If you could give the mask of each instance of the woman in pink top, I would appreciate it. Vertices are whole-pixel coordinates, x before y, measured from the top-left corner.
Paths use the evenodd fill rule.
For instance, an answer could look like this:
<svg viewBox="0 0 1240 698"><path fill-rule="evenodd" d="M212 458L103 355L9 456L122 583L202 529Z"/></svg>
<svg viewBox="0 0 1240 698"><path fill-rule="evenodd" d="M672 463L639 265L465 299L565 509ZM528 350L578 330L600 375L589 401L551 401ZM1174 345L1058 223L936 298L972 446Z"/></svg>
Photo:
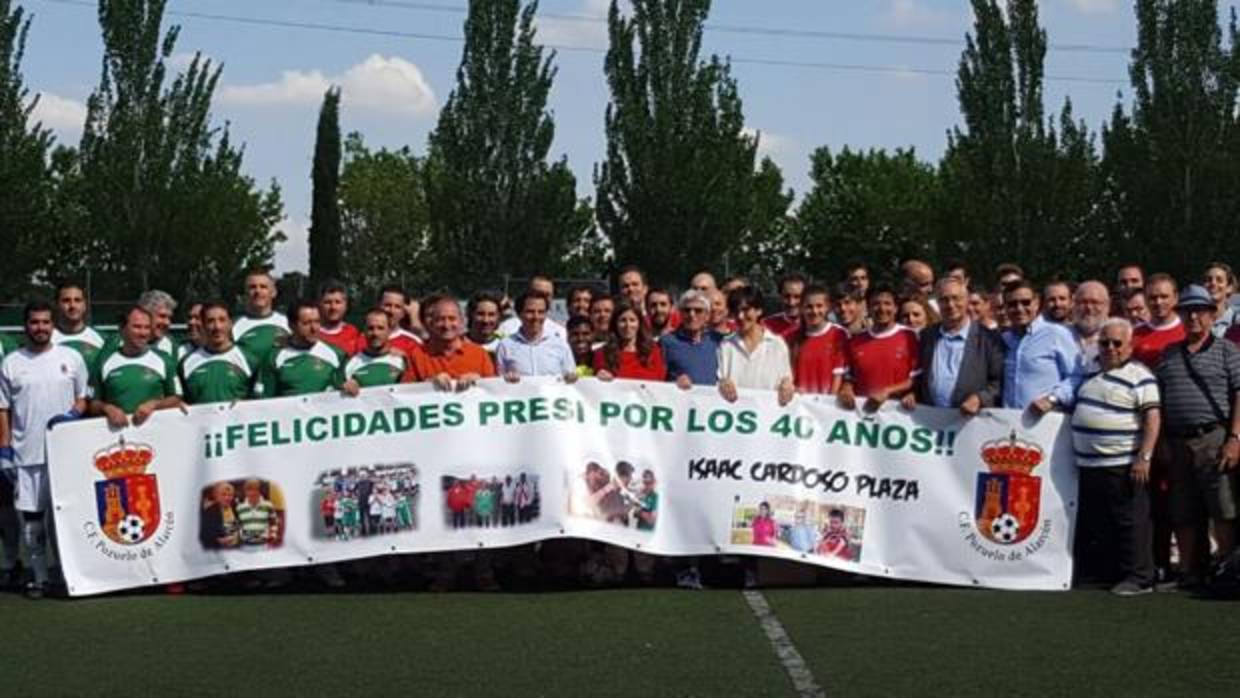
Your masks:
<svg viewBox="0 0 1240 698"><path fill-rule="evenodd" d="M759 509L759 515L751 522L753 544L774 547L776 542L777 525L771 516L770 507L767 502L761 502Z"/></svg>

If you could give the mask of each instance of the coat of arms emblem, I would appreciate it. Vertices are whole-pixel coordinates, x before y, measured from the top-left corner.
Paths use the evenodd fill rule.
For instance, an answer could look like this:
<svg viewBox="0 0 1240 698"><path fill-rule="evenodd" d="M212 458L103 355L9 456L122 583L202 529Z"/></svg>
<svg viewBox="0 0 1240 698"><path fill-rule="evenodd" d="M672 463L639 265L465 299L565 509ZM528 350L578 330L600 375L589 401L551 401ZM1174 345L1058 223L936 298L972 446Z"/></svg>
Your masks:
<svg viewBox="0 0 1240 698"><path fill-rule="evenodd" d="M1009 437L984 443L981 449L981 457L988 467L988 472L978 473L974 515L978 531L990 541L1004 545L1012 545L1027 539L1036 528L1039 514L1042 478L1032 475L1032 471L1044 460L1043 451L1037 444L1019 439L1014 430Z"/></svg>
<svg viewBox="0 0 1240 698"><path fill-rule="evenodd" d="M151 446L122 442L97 452L94 457L94 467L104 475L104 479L94 483L99 523L104 534L113 542L124 545L137 545L147 540L156 532L160 519L160 503L156 476L145 472L155 455Z"/></svg>

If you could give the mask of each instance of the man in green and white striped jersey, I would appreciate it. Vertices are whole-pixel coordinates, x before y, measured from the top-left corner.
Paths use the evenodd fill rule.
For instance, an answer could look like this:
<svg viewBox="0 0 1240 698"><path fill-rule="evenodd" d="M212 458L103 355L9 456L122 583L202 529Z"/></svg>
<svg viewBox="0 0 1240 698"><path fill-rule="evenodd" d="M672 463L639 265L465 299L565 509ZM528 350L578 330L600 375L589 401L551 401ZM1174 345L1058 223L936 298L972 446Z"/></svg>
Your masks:
<svg viewBox="0 0 1240 698"><path fill-rule="evenodd" d="M348 394L356 395L358 387L356 383L346 387L344 378L345 354L319 338L320 312L317 303L303 299L293 305L289 312L292 319L291 333L285 346L276 347L267 361L260 381L262 397L267 398L304 395L342 389Z"/></svg>
<svg viewBox="0 0 1240 698"><path fill-rule="evenodd" d="M99 332L87 325L88 304L83 287L75 282L67 281L60 284L56 290L56 321L51 340L54 345L62 345L75 350L82 356L88 368L93 367L96 357L105 346L106 340Z"/></svg>
<svg viewBox="0 0 1240 698"><path fill-rule="evenodd" d="M236 343L233 338L234 327L230 310L224 303L208 302L201 306L203 344L180 361L179 370L186 401L192 404L232 402L257 396L260 392L258 382L262 365L253 354Z"/></svg>
<svg viewBox="0 0 1240 698"><path fill-rule="evenodd" d="M363 334L365 349L351 357L346 364L344 372L347 384L352 383L360 388L395 384L401 382L408 369L408 363L404 354L390 346L391 318L384 310L377 308L368 311L364 319Z"/></svg>
<svg viewBox="0 0 1240 698"><path fill-rule="evenodd" d="M237 320L233 328L233 337L236 343L256 357L261 363L265 363L271 356L275 348L281 341L289 336L290 331L288 318L273 309L277 294L275 280L267 271L257 270L248 274L245 281L247 301L246 313Z"/></svg>
<svg viewBox="0 0 1240 698"><path fill-rule="evenodd" d="M111 426L119 428L129 425L131 416L134 425L141 425L157 410L179 407L182 403L180 387L173 358L152 346L152 328L154 320L149 311L139 306L133 306L122 319L119 344L99 353L95 363L90 369L92 396L90 407L91 414L105 417Z"/></svg>

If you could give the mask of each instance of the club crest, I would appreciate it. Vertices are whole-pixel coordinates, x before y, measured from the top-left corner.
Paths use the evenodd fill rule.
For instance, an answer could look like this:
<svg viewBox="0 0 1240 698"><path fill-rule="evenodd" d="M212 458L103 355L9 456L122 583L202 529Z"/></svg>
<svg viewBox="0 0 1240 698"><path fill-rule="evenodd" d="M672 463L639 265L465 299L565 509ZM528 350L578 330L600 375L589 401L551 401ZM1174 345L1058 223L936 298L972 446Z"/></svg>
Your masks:
<svg viewBox="0 0 1240 698"><path fill-rule="evenodd" d="M126 443L122 440L115 445L97 452L94 456L94 465L105 477L95 483L95 491L99 526L108 539L118 544L130 546L142 543L154 534L160 524L160 502L156 475L144 472L156 456L152 447L142 444Z"/></svg>
<svg viewBox="0 0 1240 698"><path fill-rule="evenodd" d="M989 471L977 474L974 516L978 532L987 539L1000 545L1011 545L1022 542L1032 534L1038 523L1041 492L1041 478L1033 475L1032 471L1043 462L1044 453L1037 444L1019 439L1014 430L1009 437L984 443L980 451L981 457Z"/></svg>

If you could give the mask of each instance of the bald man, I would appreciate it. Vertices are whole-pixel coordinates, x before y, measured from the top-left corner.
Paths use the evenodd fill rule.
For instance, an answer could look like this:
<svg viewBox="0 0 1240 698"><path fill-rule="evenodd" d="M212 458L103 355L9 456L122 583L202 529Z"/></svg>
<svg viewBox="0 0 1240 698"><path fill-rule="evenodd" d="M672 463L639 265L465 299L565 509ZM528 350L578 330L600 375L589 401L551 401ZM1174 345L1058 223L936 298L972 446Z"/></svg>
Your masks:
<svg viewBox="0 0 1240 698"><path fill-rule="evenodd" d="M1110 294L1105 284L1096 280L1089 280L1081 283L1074 292L1072 309L1073 323L1073 335L1081 351L1082 367L1095 366L1098 358L1098 338L1100 329L1109 316L1110 308Z"/></svg>

